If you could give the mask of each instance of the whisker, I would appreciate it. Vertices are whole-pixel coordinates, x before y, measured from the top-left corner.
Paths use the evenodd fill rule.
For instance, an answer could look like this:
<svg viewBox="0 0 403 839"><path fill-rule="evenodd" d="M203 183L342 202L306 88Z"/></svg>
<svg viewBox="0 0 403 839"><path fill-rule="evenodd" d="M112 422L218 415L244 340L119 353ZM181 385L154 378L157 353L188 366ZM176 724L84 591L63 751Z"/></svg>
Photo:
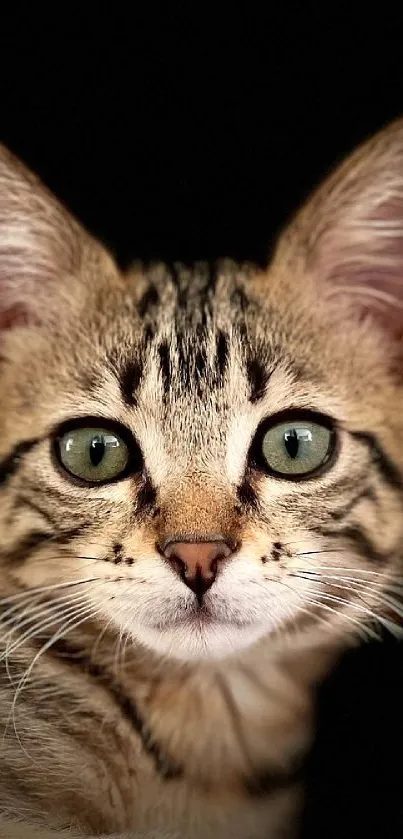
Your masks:
<svg viewBox="0 0 403 839"><path fill-rule="evenodd" d="M297 552L292 555L294 556L305 556L316 555L326 553L340 553L339 549L337 548L333 548L335 549L321 549L313 550L302 552Z"/></svg>
<svg viewBox="0 0 403 839"><path fill-rule="evenodd" d="M368 593L376 602L388 606L394 610L398 616L403 618L403 604L401 604L394 598L388 595L381 585L381 580L378 588L361 581L356 581L351 578L339 578L334 575L316 575L316 581L338 589L350 591L358 596L362 600L362 594ZM314 572L308 578L315 581ZM332 580L335 579L342 581L335 584Z"/></svg>
<svg viewBox="0 0 403 839"><path fill-rule="evenodd" d="M22 612L17 612L5 621L0 621L0 628L2 623L4 627L12 626L11 628L3 637L6 639L27 624L31 623L39 618L44 614L49 614L58 613L61 604L66 603L78 602L87 600L86 595L80 592L61 598L60 600L51 602L41 601L37 605L33 604L24 605L25 607Z"/></svg>
<svg viewBox="0 0 403 839"><path fill-rule="evenodd" d="M101 579L93 576L88 578L82 578L78 580L70 580L66 582L52 584L47 586L43 586L33 587L28 590L11 595L4 598L0 598L0 607L4 604L25 598L30 596L34 593L44 593L55 590L90 582L97 582Z"/></svg>
<svg viewBox="0 0 403 839"><path fill-rule="evenodd" d="M27 757L32 760L22 743L17 730L16 717L16 705L20 694L24 688L36 663L43 654L61 637L71 628L76 628L88 619L90 615L94 614L93 609L89 606L71 611L68 615L68 619L58 631L52 635L50 639L44 644L36 654L28 668L22 677L15 691L9 716L6 724L5 735L6 736L11 717L16 738Z"/></svg>
<svg viewBox="0 0 403 839"><path fill-rule="evenodd" d="M33 616L44 606L59 606L64 603L71 602L72 598L84 596L81 592L77 595L76 593L68 593L62 597L58 597L57 600L47 601L42 599L42 595L33 595L28 601L26 600L22 603L15 604L8 609L3 613L0 612L0 630L16 622L16 615L19 620L28 614ZM17 620L17 626L21 625ZM23 608L21 612L21 604Z"/></svg>
<svg viewBox="0 0 403 839"><path fill-rule="evenodd" d="M337 565L337 570L346 571L351 571L368 574L370 575L379 576L380 571L375 571L373 570L354 567L349 567ZM334 571L336 566L332 565L320 565L315 563L315 569L324 569L324 570L328 569ZM309 554L301 553L294 554L296 556L304 556Z"/></svg>
<svg viewBox="0 0 403 839"><path fill-rule="evenodd" d="M358 610L368 615L374 620L384 626L388 631L393 633L400 628L397 625L375 612L367 606L361 605L355 601L329 594L322 589L313 591L313 593L311 588L310 592L319 597L320 603L324 599L330 601L339 603L342 605ZM322 580L313 578L312 574L305 575L304 572L300 574L291 574L291 576L296 576L309 582L316 582L321 585ZM356 593L361 601L362 599L357 591ZM395 613L400 614L397 608ZM351 618L350 614L348 617Z"/></svg>
<svg viewBox="0 0 403 839"><path fill-rule="evenodd" d="M58 616L64 616L66 610L59 611L55 603L55 608L51 610L49 609L46 613L48 620L46 620L35 627L33 632L31 629L24 633L10 646L7 645L5 652L0 657L0 663L14 652L23 644L27 641L36 636L53 625ZM35 622L31 620L29 621L24 621L24 624ZM83 598L80 602L86 602ZM76 601L74 601L72 605L76 605Z"/></svg>
<svg viewBox="0 0 403 839"><path fill-rule="evenodd" d="M308 592L309 598L308 602L335 615L339 619L341 618L346 621L351 623L358 628L359 634L363 635L378 641L380 638L379 634L368 627L363 625L360 621L354 618L350 615L334 608L323 602L319 599L314 599L314 597L317 592Z"/></svg>

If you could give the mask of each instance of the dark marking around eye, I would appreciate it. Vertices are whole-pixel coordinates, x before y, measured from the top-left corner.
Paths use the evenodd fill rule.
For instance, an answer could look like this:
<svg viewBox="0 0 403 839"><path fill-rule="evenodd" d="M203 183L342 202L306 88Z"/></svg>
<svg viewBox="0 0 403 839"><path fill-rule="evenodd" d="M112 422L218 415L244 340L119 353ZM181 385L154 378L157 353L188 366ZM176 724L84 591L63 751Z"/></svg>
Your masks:
<svg viewBox="0 0 403 839"><path fill-rule="evenodd" d="M138 493L135 506L135 514L140 517L150 513L153 509L155 507L157 496L156 490L152 484L150 479L147 476L143 485Z"/></svg>
<svg viewBox="0 0 403 839"><path fill-rule="evenodd" d="M171 371L170 352L168 343L165 341L160 344L158 348L158 352L160 360L160 366L162 378L164 393L167 394L169 393L171 385Z"/></svg>
<svg viewBox="0 0 403 839"><path fill-rule="evenodd" d="M36 438L19 443L14 448L0 463L0 485L2 484L16 472L24 455L28 453L32 448L40 442L40 438Z"/></svg>
<svg viewBox="0 0 403 839"><path fill-rule="evenodd" d="M251 508L256 509L258 506L258 501L257 496L255 491L248 481L246 479L237 489L237 496L242 505Z"/></svg>
<svg viewBox="0 0 403 839"><path fill-rule="evenodd" d="M120 373L119 378L120 387L123 399L127 405L132 406L136 405L136 394L142 378L143 372L143 367L138 361L130 360Z"/></svg>
<svg viewBox="0 0 403 839"><path fill-rule="evenodd" d="M396 464L394 464L385 452L376 436L368 432L350 432L352 437L364 443L370 449L372 456L374 462L381 474L391 486L402 491L403 489L403 476Z"/></svg>
<svg viewBox="0 0 403 839"><path fill-rule="evenodd" d="M155 309L159 302L159 295L157 289L152 283L146 290L140 299L137 306L137 310L140 318L144 318L145 316L149 314Z"/></svg>
<svg viewBox="0 0 403 839"><path fill-rule="evenodd" d="M260 400L265 394L270 376L270 374L266 368L261 364L257 358L249 358L246 364L247 376L250 387L250 400L253 404Z"/></svg>

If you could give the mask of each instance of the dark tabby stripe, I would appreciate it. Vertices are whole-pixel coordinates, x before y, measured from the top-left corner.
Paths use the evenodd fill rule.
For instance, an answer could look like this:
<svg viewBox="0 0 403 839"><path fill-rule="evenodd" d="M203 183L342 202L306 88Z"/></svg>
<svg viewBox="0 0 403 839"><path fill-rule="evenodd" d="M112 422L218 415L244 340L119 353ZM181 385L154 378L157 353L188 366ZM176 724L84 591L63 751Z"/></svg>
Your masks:
<svg viewBox="0 0 403 839"><path fill-rule="evenodd" d="M227 335L223 332L220 329L217 334L216 345L216 365L219 383L222 383L227 369L229 354L229 340Z"/></svg>
<svg viewBox="0 0 403 839"><path fill-rule="evenodd" d="M159 295L156 287L152 284L150 284L140 299L137 306L137 310L139 315L142 319L151 314L156 307L158 306L159 302Z"/></svg>
<svg viewBox="0 0 403 839"><path fill-rule="evenodd" d="M23 457L27 453L36 445L40 442L40 438L36 438L19 443L14 448L0 463L0 484L4 483L16 472Z"/></svg>
<svg viewBox="0 0 403 839"><path fill-rule="evenodd" d="M33 555L37 549L50 540L54 540L54 534L44 530L45 531L39 530L33 530L23 537L15 547L7 551L6 560L11 563L24 562L28 560Z"/></svg>
<svg viewBox="0 0 403 839"><path fill-rule="evenodd" d="M190 390L192 383L190 368L190 349L189 342L181 332L178 332L176 336L177 354L177 369L180 380L185 390ZM205 352L202 347L199 347L197 351L202 370L205 368L206 363Z"/></svg>
<svg viewBox="0 0 403 839"><path fill-rule="evenodd" d="M133 700L126 696L121 687L107 670L95 662L77 647L69 643L65 639L59 638L52 645L47 653L61 659L65 663L67 658L70 665L84 671L109 691L118 706L125 717L139 735L145 750L154 760L156 768L159 774L166 779L177 778L183 774L183 769L173 760L165 755L153 736L152 732Z"/></svg>
<svg viewBox="0 0 403 839"><path fill-rule="evenodd" d="M347 525L338 530L318 525L312 528L313 531L324 537L329 537L337 539L346 539L352 541L359 554L365 559L378 564L385 561L386 557L378 551L371 538L359 525Z"/></svg>
<svg viewBox="0 0 403 839"><path fill-rule="evenodd" d="M186 282L182 282L183 270L177 263L167 262L166 266L170 273L170 277L172 284L176 290L177 296L176 305L178 310L186 310L188 302L188 290Z"/></svg>
<svg viewBox="0 0 403 839"><path fill-rule="evenodd" d="M357 494L345 505L341 509L335 510L330 512L331 518L335 521L341 521L347 517L362 500L367 499L374 503L377 503L377 497L375 491L372 487L368 487Z"/></svg>
<svg viewBox="0 0 403 839"><path fill-rule="evenodd" d="M375 563L384 562L386 558L377 549L369 535L365 533L363 529L357 525L352 526L346 526L341 531L342 536L354 542L355 546L363 557Z"/></svg>
<svg viewBox="0 0 403 839"><path fill-rule="evenodd" d="M243 290L238 286L232 291L230 301L233 308L237 309L239 308L242 313L246 312L249 306L249 301L247 296Z"/></svg>
<svg viewBox="0 0 403 839"><path fill-rule="evenodd" d="M368 432L351 432L351 435L356 439L364 443L371 451L373 461L386 481L395 489L403 490L403 476L397 465L393 463L385 452L376 436Z"/></svg>
<svg viewBox="0 0 403 839"><path fill-rule="evenodd" d="M32 530L21 539L15 547L7 551L5 558L8 562L19 563L24 563L29 560L32 556L43 544L51 542L54 546L61 546L67 544L74 538L82 534L85 530L85 525L81 525L74 528L67 529L58 533L41 530Z"/></svg>
<svg viewBox="0 0 403 839"><path fill-rule="evenodd" d="M41 505L29 498L21 494L17 495L15 504L14 509L17 510L22 506L27 507L42 517L53 530L58 530L58 523L51 515L48 510L44 510Z"/></svg>
<svg viewBox="0 0 403 839"><path fill-rule="evenodd" d="M119 383L121 392L123 399L127 405L132 407L136 405L136 391L137 391L141 381L143 373L143 366L137 361L131 359L119 372Z"/></svg>
<svg viewBox="0 0 403 839"><path fill-rule="evenodd" d="M158 352L160 360L160 366L164 391L165 395L168 395L171 385L171 367L169 346L167 341L163 341L158 348Z"/></svg>

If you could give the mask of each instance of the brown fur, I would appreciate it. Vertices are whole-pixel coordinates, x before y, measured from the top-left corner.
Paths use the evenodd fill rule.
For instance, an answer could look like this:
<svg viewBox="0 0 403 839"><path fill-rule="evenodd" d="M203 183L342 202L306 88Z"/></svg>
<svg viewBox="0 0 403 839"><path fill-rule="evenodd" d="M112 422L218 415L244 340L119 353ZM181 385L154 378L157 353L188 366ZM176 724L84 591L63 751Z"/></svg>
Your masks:
<svg viewBox="0 0 403 839"><path fill-rule="evenodd" d="M0 489L0 646L1 650L0 723L4 731L0 757L0 837L28 837L50 837L46 830L156 837L284 839L295 835L301 792L297 772L311 740L314 688L344 647L375 631L377 619L398 628L403 541L402 492L403 431L400 372L403 290L403 125L400 121L369 143L332 176L289 225L266 272L224 263L206 290L206 266L193 270L137 267L123 277L110 257L6 150L0 155L0 458L4 481ZM295 482L272 479L244 465L257 425L266 417L295 407L318 411L336 419L339 452L333 466L309 481ZM98 416L121 423L133 433L144 454L146 471L112 484L89 488L69 481L54 461L51 441L59 424L76 416ZM193 596L155 549L168 538L219 533L241 547L222 567L206 601L216 620L212 628L182 617L194 609ZM216 355L222 334L228 335L226 354Z"/></svg>

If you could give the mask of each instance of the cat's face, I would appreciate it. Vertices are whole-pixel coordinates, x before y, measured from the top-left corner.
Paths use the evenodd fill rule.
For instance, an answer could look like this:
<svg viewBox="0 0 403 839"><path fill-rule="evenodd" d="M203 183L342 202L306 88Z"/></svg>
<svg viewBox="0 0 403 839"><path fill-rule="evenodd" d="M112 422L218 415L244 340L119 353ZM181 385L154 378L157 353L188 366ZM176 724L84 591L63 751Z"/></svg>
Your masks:
<svg viewBox="0 0 403 839"><path fill-rule="evenodd" d="M4 209L0 237L0 280L4 285L0 425L1 465L0 512L1 585L6 594L38 586L38 626L42 635L58 618L61 632L81 620L93 621L100 631L113 631L162 653L180 657L215 656L237 650L268 634L280 644L309 632L348 632L367 625L375 613L397 622L396 603L388 588L398 575L401 564L403 423L399 406L402 386L393 366L398 341L374 310L364 317L378 274L385 305L390 292L374 246L376 227L358 270L352 252L358 238L347 170L340 178L348 197L344 198L336 178L333 195L314 199L281 242L271 270L261 272L225 264L212 273L202 266L190 271L160 267L122 277L109 258L6 156L3 163ZM403 255L394 217L389 240L383 229L386 265ZM43 608L42 597L52 601L53 617ZM343 283L363 293L344 293Z"/></svg>

